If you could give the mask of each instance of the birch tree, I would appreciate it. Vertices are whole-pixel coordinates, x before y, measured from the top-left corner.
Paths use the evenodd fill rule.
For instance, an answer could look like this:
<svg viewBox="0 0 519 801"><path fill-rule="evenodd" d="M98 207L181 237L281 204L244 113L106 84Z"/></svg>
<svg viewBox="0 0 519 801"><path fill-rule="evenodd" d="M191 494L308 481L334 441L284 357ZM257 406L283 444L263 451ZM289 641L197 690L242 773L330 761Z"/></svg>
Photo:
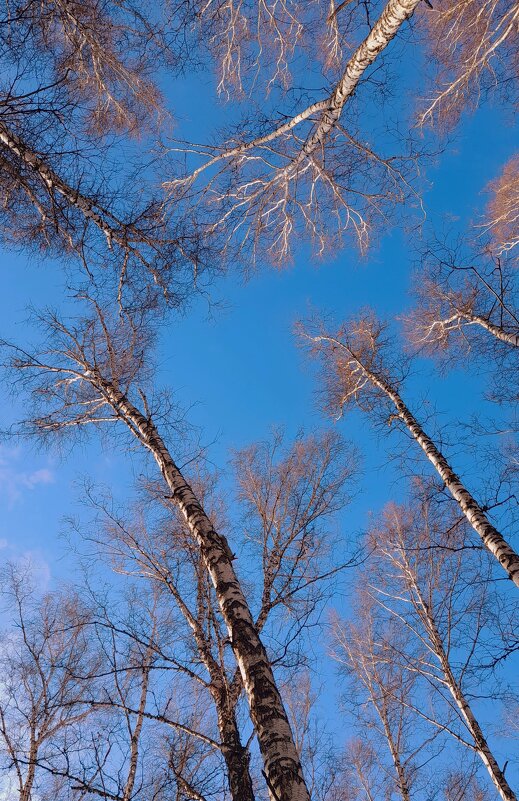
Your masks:
<svg viewBox="0 0 519 801"><path fill-rule="evenodd" d="M320 714L318 703L322 686L316 688L310 670L304 669L297 672L284 687L283 693L295 734L296 745L303 761L312 797L319 801L345 801L342 791L346 783L341 768L340 753L336 737L330 727L326 716Z"/></svg>
<svg viewBox="0 0 519 801"><path fill-rule="evenodd" d="M50 404L28 424L27 431L50 433L89 424L123 423L126 429L154 459L171 496L200 551L205 568L211 580L240 673L263 760L266 779L270 792L281 801L305 799L308 795L290 727L270 662L233 564L235 557L225 536L217 531L171 454L154 421L154 401L148 398L137 382L146 371L146 352L151 344L129 317L110 319L92 300L93 315L68 326L52 315L48 320L49 334L56 342L47 355L35 358L19 352L13 363L14 368L35 380L35 398Z"/></svg>
<svg viewBox="0 0 519 801"><path fill-rule="evenodd" d="M74 751L78 729L91 712L77 705L83 690L82 676L87 680L96 673L99 663L87 642L86 621L75 598L48 594L39 599L28 569L9 564L4 569L2 579L2 593L9 617L14 616L14 626L5 638L3 646L0 712L0 750L3 775L10 790L19 801L29 801L36 796L49 798L60 796L64 778L57 773L49 789L47 782L48 772L39 768L44 764L51 772L56 754L67 749Z"/></svg>
<svg viewBox="0 0 519 801"><path fill-rule="evenodd" d="M161 4L153 10L138 4L89 0L85 2L26 2L14 10L5 2L0 23L0 58L4 71L0 93L0 190L1 194L0 237L9 246L28 248L64 259L75 276L75 286L86 278L77 278L77 265L82 264L83 272L100 271L105 282L111 271L121 299L125 289L130 306L135 295L153 292L157 300L167 298L171 304L180 302L193 280L193 269L202 272L200 233L196 233L193 219L187 226L164 208L163 194L147 161L146 152L166 123L167 115L157 83L157 67L170 59ZM148 142L136 148L137 138ZM121 159L121 147L127 154Z"/></svg>
<svg viewBox="0 0 519 801"><path fill-rule="evenodd" d="M413 675L425 676L435 694L441 699L447 714L436 711L433 725L450 733L461 743L474 751L480 759L500 797L507 801L514 801L516 796L508 783L477 717L471 697L471 684L477 697L483 694L482 674L477 664L481 653L486 647L485 638L496 639L495 629L489 635L488 628L499 607L491 587L486 554L474 551L467 542L464 521L456 515L455 509L442 508L430 493L415 493L414 505L406 508L391 506L386 509L382 524L372 531L375 559L371 580L370 594L393 619L394 624L402 626L406 635L416 640L424 649L418 660L406 646L402 649L395 638L387 638L388 646L400 664ZM459 725L448 722L449 707L455 712ZM409 704L404 697L400 703Z"/></svg>
<svg viewBox="0 0 519 801"><path fill-rule="evenodd" d="M322 327L320 333L306 333L302 328L304 341L310 342L314 354L323 359L323 376L328 407L340 416L347 407L356 405L369 413L379 409L386 413L388 422L399 421L422 450L457 503L467 520L512 581L519 587L519 555L490 521L486 513L454 471L448 460L431 439L403 399L401 393L403 378L391 370L391 356L388 352L388 342L384 338L385 326L378 322L372 314L368 313L358 319L345 324L334 334L328 334Z"/></svg>
<svg viewBox="0 0 519 801"><path fill-rule="evenodd" d="M369 773L364 769L364 776L373 773L373 768L378 762L380 774L385 775L384 790L377 788L376 795L392 797L395 792L403 801L409 801L413 796L413 786L416 773L416 759L423 743L410 738L412 722L407 703L414 695L415 675L404 670L397 661L388 657L386 642L394 642L396 648L402 647L402 634L395 626L392 630L386 629L381 636L380 626L370 608L373 604L367 594L363 592L358 585L355 606L355 621L342 621L335 615L332 624L332 655L350 678L348 695L351 699L352 712L359 728L364 737L364 760L371 751L371 764ZM389 751L391 771L380 771L380 764L385 764L380 755L381 746ZM363 763L356 757L357 768ZM366 577L362 576L361 583L365 582Z"/></svg>
<svg viewBox="0 0 519 801"><path fill-rule="evenodd" d="M205 749L205 764L211 763L211 750L222 755L232 799L254 799L248 744L243 743L238 704L242 686L229 655L228 634L218 609L217 602L197 545L172 502L164 499L163 486L152 489L146 503L148 514L136 514L132 519L119 513L107 499L90 499L98 514L95 526L104 530L104 536L95 538L102 559L109 558L116 572L139 577L141 594L160 594L162 606L168 610L168 627L177 633L170 644L167 636L157 640L154 649L155 659L174 677L177 688L169 687L154 691L154 704L146 704L144 712L147 719L155 721L159 731L170 732L180 752L172 763L177 782L193 789L201 786L200 778L193 774L189 759L184 759L185 751ZM193 721L180 711L174 714L178 704L175 699L181 692L183 697L182 707L200 711ZM211 509L210 493L199 485L198 496L203 499L205 508ZM158 505L162 513L154 516L151 511ZM215 520L219 517L215 508L210 516ZM134 634L128 630L130 640ZM95 705L104 705L102 700Z"/></svg>
<svg viewBox="0 0 519 801"><path fill-rule="evenodd" d="M458 361L469 356L471 351L490 353L494 347L493 361L499 362L499 354L519 347L519 326L515 300L516 295L515 272L512 264L504 258L494 259L487 254L479 255L470 249L465 249L462 244L458 247L436 242L428 250L423 260L420 273L415 280L416 308L405 319L408 336L413 347L434 354L448 353L448 359Z"/></svg>
<svg viewBox="0 0 519 801"><path fill-rule="evenodd" d="M512 258L504 254L500 257L492 256L491 250L481 253L462 240L457 244L438 241L429 246L422 260L421 270L414 279L415 308L403 316L404 330L409 350L414 354L432 356L439 367L445 373L456 367L469 368L482 375L485 398L500 406L499 412L506 422L500 424L492 420L465 422L470 429L472 442L481 445L482 437L505 428L511 432L515 431L515 408L519 394L517 367L517 349L519 342L519 328L516 304L516 274ZM506 462L504 475L513 475L514 460L512 443L501 453Z"/></svg>
<svg viewBox="0 0 519 801"><path fill-rule="evenodd" d="M0 144L3 150L4 239L38 246L54 254L75 253L88 265L115 262L120 296L136 284L176 304L217 253L222 258L221 240L264 241L274 260L286 257L294 222L303 221L322 251L330 229L327 220L331 212L337 217L336 237L351 223L364 247L373 208L381 212L408 193L405 158L378 156L367 144L339 127L340 116L363 76L413 13L420 0L391 1L363 37L359 11L316 4L261 3L256 11L241 3L182 5L170 12L162 3L153 10L96 0L86 3L27 4L15 17L7 9L0 46L9 77L4 95L5 114L0 121ZM242 64L255 62L262 76L272 48L277 52L273 73L264 89L284 83L289 58L302 34L315 45L316 29L338 49L338 21L349 19L360 32L357 43L329 94L263 135L217 145L215 151L189 143L180 147L187 152L209 153L209 159L191 175L174 176L164 184L172 198L166 202L143 158L136 158L133 172L119 157L119 139L111 148L108 136L138 135L154 128L152 147L160 147L156 136L165 132L163 101L157 88L157 67L166 60L173 68L189 52L194 26L198 58L213 48L221 67L220 88L226 91L233 80L240 88ZM224 167L221 181L213 176L202 193L213 201L200 207L200 199L185 193L198 174L216 165ZM264 127L262 120L254 119L252 128ZM345 171L345 149L352 165ZM218 217L211 213L217 199ZM171 53L170 39L179 50ZM180 47L183 35L190 45ZM314 47L312 61L320 61ZM303 126L301 136L293 129ZM330 157L324 159L325 143Z"/></svg>
<svg viewBox="0 0 519 801"><path fill-rule="evenodd" d="M186 798L185 792L221 792L221 781L217 782L205 766L215 752L215 744L207 733L203 753L174 735L192 732L193 721L178 704L178 721L173 720L175 690L181 690L179 680L167 655L176 633L153 593L143 598L127 587L123 598L114 596L113 590L101 595L99 573L96 578L96 595L82 587L71 591L64 588L43 595L28 585L28 574L13 568L11 574L17 582L7 608L18 613L18 621L6 638L1 726L4 785L24 801L34 798L65 800L75 796L90 800L101 797L112 801L147 800L168 797ZM150 713L151 701L159 691L168 707L169 719ZM162 721L171 719L167 728Z"/></svg>
<svg viewBox="0 0 519 801"><path fill-rule="evenodd" d="M202 157L202 164L164 184L173 200L190 197L200 204L207 196L209 215L217 200L217 214L212 216L214 230L224 227L226 240L233 241L236 237L241 249L249 245L253 253L261 247L275 263L282 263L290 253L293 233L300 228L307 229L319 253L323 252L329 240L339 242L344 230L351 227L362 250L366 247L372 218L389 211L390 206L409 194L406 158L377 155L375 148L355 136L349 124L343 127L341 120L345 109L373 64L382 54L419 5L419 0L389 0L374 24L369 21L367 34L363 36L344 64L340 77L327 95L281 121L264 120L260 135L243 136L243 124L239 126L240 134L214 148L180 143L176 147L180 152L197 153ZM207 171L207 184L197 191L196 184L201 174ZM340 14L332 8L332 21Z"/></svg>
<svg viewBox="0 0 519 801"><path fill-rule="evenodd" d="M241 502L245 504L244 525L247 531L242 544L255 566L247 577L256 626L266 644L271 662L289 675L301 666L305 631L321 611L330 580L345 567L329 557L332 545L324 527L346 500L344 485L351 479L354 462L336 434L310 438L300 435L286 451L281 433L276 433L271 442L259 444L235 454L235 469ZM93 528L105 527L105 537L97 542L103 555L110 557L116 570L159 586L173 604L176 629L188 645L175 647L174 664L186 682L186 694L205 698L204 709L214 706L219 737L217 746L224 756L231 795L237 801L254 797L253 785L258 783L249 768L250 754L241 723L240 702L244 686L234 661L230 660L228 634L198 549L172 500L164 497L161 485L148 486L145 506L141 503L134 519L115 510L109 501L91 499L100 515ZM228 528L208 479L198 482L196 493L221 531ZM169 727L176 726L162 702L151 715ZM263 585L253 590L259 565ZM203 733L193 737L203 740ZM312 784L318 783L314 774Z"/></svg>
<svg viewBox="0 0 519 801"><path fill-rule="evenodd" d="M452 9L431 11L417 0L390 0L380 10L376 3L307 3L265 0L255 6L240 1L147 6L92 0L86 3L27 3L13 15L7 4L0 37L0 55L7 69L0 124L3 175L3 236L7 242L35 246L55 254L74 253L90 264L115 263L121 286L135 299L143 280L154 297L178 304L207 267L222 259L227 242L229 257L261 250L279 265L290 255L294 232L305 229L319 254L340 243L348 230L364 252L377 221L385 218L397 203L418 199L415 162L427 155L403 143L399 133L389 147L387 129L379 144L368 129L366 99L380 101L380 86L372 81L372 68L386 60L388 47L415 13L436 60L452 78L454 53L461 54L460 72L445 89L443 72L434 77L438 95L424 115L425 119L450 100L459 107L491 63L494 76L497 64L513 48L518 12L514 4L488 0L472 26L473 2L459 2ZM259 89L265 108L270 94L282 114L247 108L247 119L238 122L231 133L211 144L171 139L158 83L158 68L164 64L175 74L192 60L206 63L210 52L219 72L217 92L235 100ZM151 160L156 161L164 140L171 154L180 152L183 165L167 176L168 166L160 161L161 187L140 153L131 171L120 153L121 141L130 153L129 138L151 131ZM300 77L290 75L302 56L314 71L326 70L328 89L295 111L286 90ZM362 106L353 98L362 90ZM198 187L203 172L207 183ZM383 93L392 92L389 80Z"/></svg>

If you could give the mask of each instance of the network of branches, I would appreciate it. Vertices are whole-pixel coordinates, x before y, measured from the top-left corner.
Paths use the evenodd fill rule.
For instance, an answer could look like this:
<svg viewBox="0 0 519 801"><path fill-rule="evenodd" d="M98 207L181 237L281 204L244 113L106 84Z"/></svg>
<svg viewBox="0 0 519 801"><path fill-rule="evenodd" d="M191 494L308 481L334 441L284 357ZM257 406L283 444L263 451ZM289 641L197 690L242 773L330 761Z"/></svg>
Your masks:
<svg viewBox="0 0 519 801"><path fill-rule="evenodd" d="M131 475L100 483L94 468L71 489L77 514L64 523L70 575L63 581L54 565L44 579L26 557L4 558L0 573L2 637L0 683L0 800L31 801L516 801L519 784L518 484L519 316L517 269L519 234L519 154L508 151L491 179L481 180L469 216L442 228L428 207L429 178L473 114L510 122L518 97L519 3L515 0L64 0L6 0L0 6L0 241L4 254L18 253L63 276L52 306L32 306L27 331L0 330L0 371L16 417L1 429L22 448L44 447L71 460L98 447ZM255 430L220 463L181 400L186 362L211 395L214 371L191 355L195 337L210 345L210 324L185 341L178 324L201 301L218 317L218 297L246 278L253 293L256 272L352 253L364 260L391 231L397 231L413 254L409 298L399 298L399 315L386 319L372 307L386 308L367 280L356 315L301 311L294 338L302 348L325 421L296 429L291 407L267 435ZM455 405L447 425L427 400L468 368L478 378L479 406L469 417ZM267 306L259 340L247 343L251 362L266 345L262 338L273 322ZM372 430L387 471L362 453ZM369 507L359 528L359 497ZM58 532L48 531L51 560ZM7 474L0 444L0 481ZM16 550L0 539L0 555Z"/></svg>

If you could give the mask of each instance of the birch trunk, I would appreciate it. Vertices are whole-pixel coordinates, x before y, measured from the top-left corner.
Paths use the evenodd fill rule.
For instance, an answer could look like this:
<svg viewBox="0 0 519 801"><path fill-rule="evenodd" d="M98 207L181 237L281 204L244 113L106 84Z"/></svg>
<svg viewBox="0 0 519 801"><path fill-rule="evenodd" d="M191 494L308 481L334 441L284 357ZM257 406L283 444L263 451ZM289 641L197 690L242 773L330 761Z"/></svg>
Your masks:
<svg viewBox="0 0 519 801"><path fill-rule="evenodd" d="M255 801L255 799L250 771L250 757L248 751L242 744L234 708L226 711L223 704L218 706L218 726L222 742L221 749L226 765L230 790L233 801Z"/></svg>
<svg viewBox="0 0 519 801"><path fill-rule="evenodd" d="M0 142L19 159L28 168L36 174L49 192L61 195L71 206L75 208L89 221L93 222L105 236L110 247L112 240L124 247L128 246L127 238L124 231L124 227L121 222L91 199L83 195L66 182L46 164L44 160L29 148L20 137L9 129L4 123L0 121Z"/></svg>
<svg viewBox="0 0 519 801"><path fill-rule="evenodd" d="M494 555L515 585L519 588L519 556L504 538L490 522L477 502L463 484L440 451L426 434L399 394L387 381L365 367L351 351L349 351L374 386L383 391L392 401L397 411L397 415L404 423L415 440L420 446L442 479L446 487L457 502L468 521L479 536L487 549Z"/></svg>
<svg viewBox="0 0 519 801"><path fill-rule="evenodd" d="M382 721L386 737L396 773L399 791L403 801L411 801L409 786L405 769L403 765L390 728L388 719L385 710L381 711L377 709Z"/></svg>
<svg viewBox="0 0 519 801"><path fill-rule="evenodd" d="M128 775L123 794L122 801L131 801L137 772L139 753L139 748L140 738L144 721L148 694L150 667L150 663L153 651L152 644L151 640L147 655L147 664L144 665L143 670L141 691L137 719L133 732L131 732L130 747L130 761Z"/></svg>
<svg viewBox="0 0 519 801"><path fill-rule="evenodd" d="M221 751L226 764L229 788L233 801L255 801L250 772L250 760L248 750L243 747L235 710L243 685L237 672L239 688L233 689L235 681L229 686L222 666L214 659L211 649L198 620L192 614L173 580L168 580L167 585L192 631L200 657L210 677L209 689L216 708Z"/></svg>
<svg viewBox="0 0 519 801"><path fill-rule="evenodd" d="M348 61L344 72L334 91L330 97L326 108L315 130L305 143L300 153L291 166L291 169L316 150L324 145L325 139L337 123L348 99L352 96L365 72L388 45L396 35L403 23L412 16L420 0L389 0L382 13L370 32Z"/></svg>
<svg viewBox="0 0 519 801"><path fill-rule="evenodd" d="M34 730L31 734L31 744L27 762L28 766L27 774L20 793L20 801L31 801L32 792L36 773L36 767L38 747L36 741L36 733Z"/></svg>
<svg viewBox="0 0 519 801"><path fill-rule="evenodd" d="M87 376L133 434L152 454L179 509L197 543L214 587L218 603L228 630L232 648L240 670L264 764L264 769L272 801L310 801L290 726L266 651L258 635L251 613L232 564L234 557L224 536L216 531L190 486L176 465L151 419L145 417L114 385L100 377L96 370Z"/></svg>
<svg viewBox="0 0 519 801"><path fill-rule="evenodd" d="M476 324L484 328L488 332L496 338L513 347L519 347L519 334L515 334L505 331L502 327L495 324L476 314L464 312L458 310L459 315L468 322Z"/></svg>
<svg viewBox="0 0 519 801"><path fill-rule="evenodd" d="M440 664L449 691L474 742L475 750L485 766L500 796L503 801L517 801L517 797L513 792L490 749L479 724L453 672L434 618L413 576L411 579L413 588L418 600L419 609L434 652ZM412 570L408 567L408 573Z"/></svg>
<svg viewBox="0 0 519 801"><path fill-rule="evenodd" d="M412 16L420 0L389 0L381 15L368 35L359 46L348 61L341 79L330 96L314 103L269 133L238 145L215 156L193 171L187 179L181 179L165 182L163 186L171 188L186 181L192 182L202 172L220 161L243 155L254 148L263 146L289 133L298 125L313 116L322 114L316 129L304 144L300 153L286 169L291 170L323 144L326 137L339 120L346 102L353 94L366 70L394 38L402 24Z"/></svg>

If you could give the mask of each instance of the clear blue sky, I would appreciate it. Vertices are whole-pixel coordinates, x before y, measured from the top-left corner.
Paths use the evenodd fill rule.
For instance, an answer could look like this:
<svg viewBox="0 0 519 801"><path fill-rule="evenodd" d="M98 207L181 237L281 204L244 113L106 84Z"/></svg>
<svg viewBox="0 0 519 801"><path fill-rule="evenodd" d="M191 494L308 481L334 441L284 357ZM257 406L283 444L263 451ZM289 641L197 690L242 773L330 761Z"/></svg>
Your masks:
<svg viewBox="0 0 519 801"><path fill-rule="evenodd" d="M382 237L381 245L363 261L350 249L321 264L302 258L284 272L261 266L247 283L234 274L218 282L212 291L227 304L209 316L207 306L199 300L186 316L175 321L163 334L160 346L160 381L173 387L183 405L192 407L188 418L200 429L202 442L209 444L208 457L222 470L230 450L265 437L272 425L283 425L292 433L302 426L308 431L334 424L324 419L315 402L315 374L296 347L292 331L294 321L316 307L345 318L367 304L385 317L401 313L409 303L410 271L416 257L404 232L395 228ZM132 474L142 469L137 457L121 454L95 441L63 457L31 448L28 442L4 441L0 446L0 546L5 555L19 557L29 554L39 566L43 583L68 574L71 564L59 535L66 527L62 519L76 512L77 480L86 474L124 494L131 490ZM465 121L429 173L430 187L424 200L429 225L442 226L447 219L463 233L466 223L479 215L484 203L483 189L510 156L517 144L517 132L499 112L486 106ZM18 341L25 338L29 330L25 322L27 305L60 305L63 287L60 265L1 250L1 337ZM353 414L339 423L345 437L353 440L365 455L360 493L343 517L342 528L348 536L365 528L369 513L378 511L385 501L401 494L393 468L387 465L387 441L378 442L365 419ZM459 371L442 378L434 377L426 362L409 387L413 400L425 396L438 411L442 422L455 421L480 407L483 388L477 377ZM197 128L199 141L212 126L207 104L199 118L189 118L189 97L205 90L205 77L175 86L174 101L182 108L179 135ZM5 396L0 426L4 429L23 412L23 404ZM214 121L218 122L226 109L214 109Z"/></svg>

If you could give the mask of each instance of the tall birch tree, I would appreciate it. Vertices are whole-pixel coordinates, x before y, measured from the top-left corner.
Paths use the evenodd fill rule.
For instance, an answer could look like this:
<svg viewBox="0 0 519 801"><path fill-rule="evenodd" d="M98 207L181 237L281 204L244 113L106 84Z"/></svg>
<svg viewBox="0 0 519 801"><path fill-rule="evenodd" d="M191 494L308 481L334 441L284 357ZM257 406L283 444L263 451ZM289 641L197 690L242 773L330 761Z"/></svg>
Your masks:
<svg viewBox="0 0 519 801"><path fill-rule="evenodd" d="M217 530L172 456L154 421L154 400L148 398L138 382L148 369L147 358L151 341L140 326L136 326L130 317L107 316L95 301L90 301L92 315L68 326L53 315L47 319L48 330L54 344L47 354L34 357L19 351L11 365L34 382L34 400L45 404L27 425L27 432L54 433L89 424L123 423L127 431L153 458L162 476L165 486L196 544L215 591L217 603L227 630L232 650L238 666L263 760L265 777L270 793L281 801L298 801L308 796L299 757L270 661L234 567L235 556L225 536Z"/></svg>
<svg viewBox="0 0 519 801"><path fill-rule="evenodd" d="M255 592L249 589L256 627L267 645L270 661L289 676L301 667L304 632L316 619L326 598L329 582L346 566L331 558L332 543L326 533L327 522L347 499L347 485L355 468L355 458L347 453L347 446L334 434L305 438L299 434L292 446L286 448L280 431L269 442L258 444L234 455L239 497L238 508L243 505L245 534L240 550L252 556L255 566L260 567L261 583ZM175 626L189 644L183 657L179 648L175 650L175 664L188 683L187 692L207 695L206 706L215 705L220 749L225 760L231 795L236 801L254 797L253 787L257 782L250 769L250 752L240 722L240 701L243 694L242 676L229 656L228 634L199 550L172 499L164 498L162 486L152 484L147 491L148 522L143 515L143 504L135 519L126 519L105 500L91 499L100 516L93 528L104 527L105 535L98 543L103 557L109 556L117 572L140 576L145 582L162 588L162 594L173 602ZM227 528L208 479L197 482L196 493L221 532ZM165 707L160 706L153 717L167 726L174 726ZM247 578L249 588L258 582L255 568Z"/></svg>
<svg viewBox="0 0 519 801"><path fill-rule="evenodd" d="M340 665L349 678L348 694L349 706L359 729L358 734L366 738L365 754L372 750L372 763L384 763L380 756L380 748L387 748L391 771L381 771L386 777L385 793L390 798L395 792L402 801L411 801L417 769L416 760L422 745L416 738L416 729L412 741L410 737L412 722L406 703L413 697L416 676L406 670L395 660L388 657L386 642L394 642L396 648L403 648L401 631L396 627L380 632L380 625L372 609L373 603L367 593L363 593L359 583L355 597L355 621L342 621L335 615L332 624L332 656ZM366 577L362 574L361 583L365 584Z"/></svg>
<svg viewBox="0 0 519 801"><path fill-rule="evenodd" d="M498 640L495 627L490 637L488 630L495 610L498 615L499 604L493 594L486 553L479 555L467 542L464 520L456 516L454 508L445 511L433 494L417 492L414 499L415 506L405 508L393 506L386 509L382 524L373 529L374 567L370 580L370 595L404 632L424 649L418 660L406 646L402 649L395 638L388 637L387 643L396 660L413 675L424 676L435 694L442 700L444 712L436 712L434 725L454 735L459 742L475 750L502 801L515 801L516 797L508 782L477 716L471 694L483 695L482 672L477 663L487 646L485 640ZM454 711L459 725L449 724L444 711L450 708ZM499 642L493 646L499 650Z"/></svg>
<svg viewBox="0 0 519 801"><path fill-rule="evenodd" d="M401 392L403 380L391 371L391 358L388 352L388 342L384 338L385 327L370 312L345 324L334 334L327 333L322 327L320 333L311 333L301 330L304 341L311 344L312 352L323 360L323 376L328 407L340 416L347 407L357 405L368 413L378 410L386 412L390 424L394 421L401 423L425 454L472 527L515 585L519 588L519 555L490 521L486 513L458 476L447 459L429 436L403 399Z"/></svg>

